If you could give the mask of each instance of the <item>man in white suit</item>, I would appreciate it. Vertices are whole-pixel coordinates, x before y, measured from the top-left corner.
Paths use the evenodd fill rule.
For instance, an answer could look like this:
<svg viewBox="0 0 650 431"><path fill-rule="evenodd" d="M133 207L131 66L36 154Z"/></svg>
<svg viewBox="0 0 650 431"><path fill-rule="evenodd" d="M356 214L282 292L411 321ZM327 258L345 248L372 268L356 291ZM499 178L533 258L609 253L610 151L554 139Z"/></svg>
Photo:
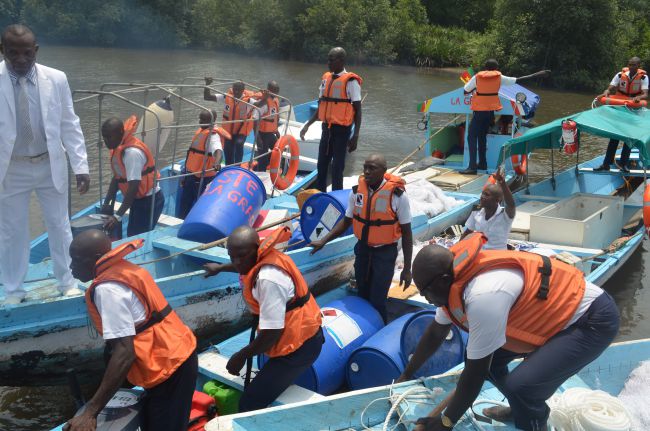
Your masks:
<svg viewBox="0 0 650 431"><path fill-rule="evenodd" d="M68 211L68 177L66 157L67 153L76 177L78 193L83 194L89 189L90 179L85 144L78 117L74 111L70 89L64 72L35 63L38 47L35 36L27 26L14 24L7 27L2 33L0 50L5 58L0 64L0 172L0 277L4 286L6 304L18 304L26 297L22 285L27 272L29 256L29 203L32 192L35 191L43 212L49 238L49 245L59 290L65 295L81 294L75 283L69 268L70 263L69 248L72 239Z"/></svg>

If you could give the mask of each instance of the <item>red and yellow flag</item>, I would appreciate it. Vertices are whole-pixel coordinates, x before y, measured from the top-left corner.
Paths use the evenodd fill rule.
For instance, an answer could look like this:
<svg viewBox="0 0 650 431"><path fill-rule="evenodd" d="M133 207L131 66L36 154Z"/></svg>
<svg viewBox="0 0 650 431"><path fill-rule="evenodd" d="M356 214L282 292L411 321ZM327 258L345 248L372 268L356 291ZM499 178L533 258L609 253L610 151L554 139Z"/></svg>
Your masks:
<svg viewBox="0 0 650 431"><path fill-rule="evenodd" d="M470 81L470 80L474 75L475 73L471 65L468 69L462 72L459 78L465 84Z"/></svg>

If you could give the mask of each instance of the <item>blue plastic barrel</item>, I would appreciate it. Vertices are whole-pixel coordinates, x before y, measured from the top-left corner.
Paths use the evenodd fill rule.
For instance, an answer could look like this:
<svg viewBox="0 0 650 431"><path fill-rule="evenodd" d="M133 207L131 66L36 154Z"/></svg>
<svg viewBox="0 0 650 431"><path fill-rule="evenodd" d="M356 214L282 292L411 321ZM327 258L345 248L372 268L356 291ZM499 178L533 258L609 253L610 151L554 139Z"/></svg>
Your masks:
<svg viewBox="0 0 650 431"><path fill-rule="evenodd" d="M430 376L444 373L464 360L464 354L467 343L468 334L452 325L449 335L436 352L424 363L420 369L415 372L414 377ZM424 310L413 315L404 326L400 338L401 351L403 360L406 364L414 352L422 336L435 317L435 310Z"/></svg>
<svg viewBox="0 0 650 431"><path fill-rule="evenodd" d="M179 238L205 243L217 240L226 237L236 228L242 225L252 225L266 199L266 192L262 181L251 171L238 167L227 167L218 172L214 179L199 198L185 219L178 232Z"/></svg>
<svg viewBox="0 0 650 431"><path fill-rule="evenodd" d="M415 313L408 313L390 323L370 338L360 347L353 352L348 361L346 369L346 380L350 389L355 390L389 384L400 376L404 369L405 364L401 355L399 338L405 324Z"/></svg>
<svg viewBox="0 0 650 431"><path fill-rule="evenodd" d="M333 191L328 193L318 193L311 196L304 202L301 212L300 221L301 230L306 241L305 246L318 239L322 239L328 232L332 230L335 224L344 217L348 204L350 189ZM351 227L343 234L346 235L353 233Z"/></svg>
<svg viewBox="0 0 650 431"><path fill-rule="evenodd" d="M300 227L298 226L293 232L291 237L288 243L287 251L290 251L302 248L306 246Z"/></svg>
<svg viewBox="0 0 650 431"><path fill-rule="evenodd" d="M305 388L319 393L323 395L329 395L341 387L345 379L345 367L352 352L360 346L384 326L382 318L370 303L361 298L354 296L349 296L332 302L320 308L323 314L323 325L325 340L320 355L313 365L300 376L294 383ZM263 367L267 360L266 356L258 356L258 368Z"/></svg>

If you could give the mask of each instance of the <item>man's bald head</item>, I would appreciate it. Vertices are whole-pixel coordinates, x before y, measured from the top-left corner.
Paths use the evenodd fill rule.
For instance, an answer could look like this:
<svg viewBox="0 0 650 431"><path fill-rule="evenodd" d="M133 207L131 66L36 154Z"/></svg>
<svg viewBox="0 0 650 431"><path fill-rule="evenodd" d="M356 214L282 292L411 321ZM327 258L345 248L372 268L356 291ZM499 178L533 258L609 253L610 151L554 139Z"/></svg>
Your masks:
<svg viewBox="0 0 650 431"><path fill-rule="evenodd" d="M34 34L27 26L20 24L12 24L4 29L0 38L0 52L2 52L5 62L9 70L21 77L26 75L33 68L36 61L36 56L39 47L36 43L36 38Z"/></svg>
<svg viewBox="0 0 650 431"><path fill-rule="evenodd" d="M387 169L386 161L383 155L375 153L368 156L365 161L363 167L363 176L368 185L373 189L377 189L383 180Z"/></svg>
<svg viewBox="0 0 650 431"><path fill-rule="evenodd" d="M111 250L112 246L110 238L104 232L94 229L79 233L73 240L70 246L71 268L74 277L84 282L94 278L94 272L97 260Z"/></svg>
<svg viewBox="0 0 650 431"><path fill-rule="evenodd" d="M255 230L249 226L245 225L235 228L228 238L227 245L227 249L232 263L240 274L245 274L249 272L257 262L257 253L259 246L259 236Z"/></svg>
<svg viewBox="0 0 650 431"><path fill-rule="evenodd" d="M373 162L377 164L379 166L384 169L387 169L387 163L385 158L382 154L376 153L372 153L366 158L366 162Z"/></svg>
<svg viewBox="0 0 650 431"><path fill-rule="evenodd" d="M438 305L446 305L448 300L449 290L453 281L453 265L454 255L447 249L438 245L428 245L421 250L416 256L413 263L413 280L422 295L426 298L428 302Z"/></svg>
<svg viewBox="0 0 650 431"><path fill-rule="evenodd" d="M327 61L330 72L338 74L344 69L346 54L345 50L341 47L335 47L330 50L328 54L328 61Z"/></svg>
<svg viewBox="0 0 650 431"><path fill-rule="evenodd" d="M112 117L103 122L101 130L102 136L106 145L110 149L114 149L118 147L122 141L124 134L124 124L122 120L116 117Z"/></svg>
<svg viewBox="0 0 650 431"><path fill-rule="evenodd" d="M481 194L479 202L481 207L491 212L496 210L499 204L503 199L503 192L500 186L496 184L489 184L485 186Z"/></svg>
<svg viewBox="0 0 650 431"><path fill-rule="evenodd" d="M22 38L27 37L31 39L35 45L36 42L36 37L32 30L28 26L21 24L11 24L4 29L0 38L1 43L4 45L8 39L13 37Z"/></svg>

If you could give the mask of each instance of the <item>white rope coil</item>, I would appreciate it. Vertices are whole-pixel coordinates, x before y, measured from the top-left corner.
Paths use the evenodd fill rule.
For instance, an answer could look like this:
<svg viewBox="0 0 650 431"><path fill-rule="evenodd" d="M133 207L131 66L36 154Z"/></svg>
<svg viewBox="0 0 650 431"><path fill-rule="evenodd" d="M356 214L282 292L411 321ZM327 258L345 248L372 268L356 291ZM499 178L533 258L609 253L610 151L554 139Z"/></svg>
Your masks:
<svg viewBox="0 0 650 431"><path fill-rule="evenodd" d="M630 415L621 401L607 393L599 390L592 390L584 388L571 388L564 392L553 396L547 402L551 410L548 423L553 431L631 431L632 423Z"/></svg>

